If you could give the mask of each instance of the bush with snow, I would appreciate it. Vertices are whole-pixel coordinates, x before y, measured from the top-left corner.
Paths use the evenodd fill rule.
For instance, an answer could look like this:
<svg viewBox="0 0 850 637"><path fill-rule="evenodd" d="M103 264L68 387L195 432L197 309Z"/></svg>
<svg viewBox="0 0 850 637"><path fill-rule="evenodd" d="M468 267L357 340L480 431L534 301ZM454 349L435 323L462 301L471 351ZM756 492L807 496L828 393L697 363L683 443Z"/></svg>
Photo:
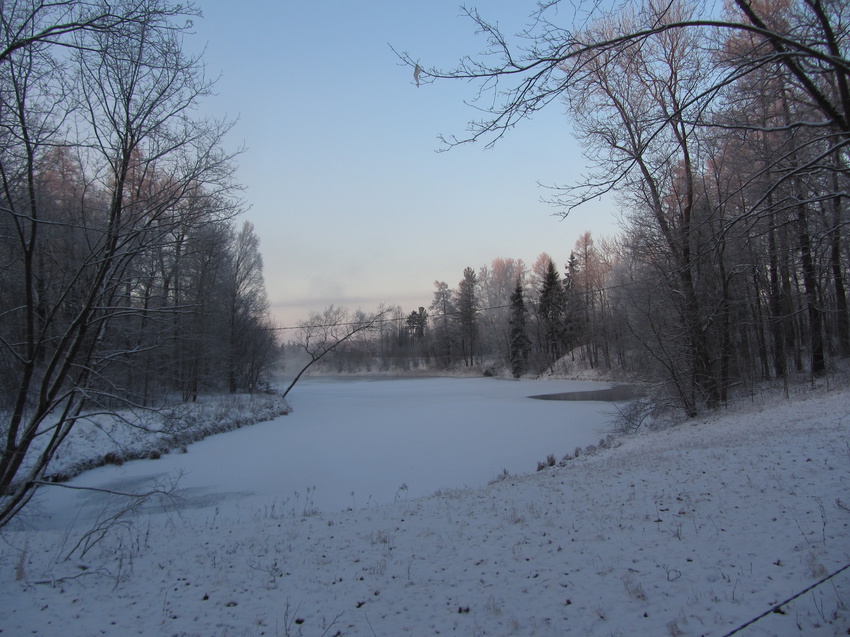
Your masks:
<svg viewBox="0 0 850 637"><path fill-rule="evenodd" d="M160 410L139 413L97 414L81 420L60 448L50 465L45 480L53 482L63 482L88 470L108 464L119 465L131 460L144 459L156 459L175 450L184 450L187 445L214 434L223 433L290 413L290 408L286 401L274 394L213 395L197 402L173 405Z"/></svg>

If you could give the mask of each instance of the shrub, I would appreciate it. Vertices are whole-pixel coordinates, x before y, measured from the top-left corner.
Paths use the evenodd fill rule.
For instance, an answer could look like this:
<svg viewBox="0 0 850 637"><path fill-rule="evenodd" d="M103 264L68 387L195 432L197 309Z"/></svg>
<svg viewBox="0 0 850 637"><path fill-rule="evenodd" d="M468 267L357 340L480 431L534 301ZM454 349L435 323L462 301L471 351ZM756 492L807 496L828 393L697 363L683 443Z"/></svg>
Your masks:
<svg viewBox="0 0 850 637"><path fill-rule="evenodd" d="M110 451L103 456L103 464L110 464L120 466L124 464L124 459L119 453Z"/></svg>
<svg viewBox="0 0 850 637"><path fill-rule="evenodd" d="M506 480L512 477L506 468L503 468L501 472L496 476L490 480L488 484L492 485Z"/></svg>

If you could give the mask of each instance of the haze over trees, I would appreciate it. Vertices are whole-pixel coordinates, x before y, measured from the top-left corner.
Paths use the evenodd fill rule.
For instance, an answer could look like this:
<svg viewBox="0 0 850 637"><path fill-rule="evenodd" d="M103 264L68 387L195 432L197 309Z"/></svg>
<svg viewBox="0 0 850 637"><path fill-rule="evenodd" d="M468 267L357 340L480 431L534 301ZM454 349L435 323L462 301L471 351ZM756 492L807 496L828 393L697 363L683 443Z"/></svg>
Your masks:
<svg viewBox="0 0 850 637"><path fill-rule="evenodd" d="M241 211L232 155L220 143L230 123L196 116L193 109L212 89L200 59L184 53L181 42L197 12L192 6L158 0L94 1L0 2L0 273L0 414L0 526L28 502L57 449L79 421L93 412L122 412L130 425L140 425L128 414L175 399L194 400L201 391L253 391L273 361L276 347L269 323L258 240L250 223L235 230L232 219Z"/></svg>

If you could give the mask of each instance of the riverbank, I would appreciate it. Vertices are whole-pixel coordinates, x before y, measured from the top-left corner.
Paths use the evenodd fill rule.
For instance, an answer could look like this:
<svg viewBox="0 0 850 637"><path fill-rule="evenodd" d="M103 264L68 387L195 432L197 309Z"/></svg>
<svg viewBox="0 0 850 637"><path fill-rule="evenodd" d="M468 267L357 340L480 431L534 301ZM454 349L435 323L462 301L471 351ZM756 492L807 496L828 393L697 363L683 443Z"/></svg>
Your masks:
<svg viewBox="0 0 850 637"><path fill-rule="evenodd" d="M850 563L850 392L817 390L802 393L790 402L777 395L665 430L626 437L622 445L526 476L505 476L483 489L444 490L432 496L383 506L319 515L293 502L243 508L237 499L212 510L171 509L167 514L142 516L117 526L85 554L71 551L78 536L65 530L4 532L0 568L0 627L7 634L262 635L389 635L412 634L551 635L723 635L764 614L740 635L844 635L850 626L850 571L845 571L771 612L773 608Z"/></svg>
<svg viewBox="0 0 850 637"><path fill-rule="evenodd" d="M213 435L235 430L289 414L291 407L282 397L271 394L224 394L202 397L200 401L174 404L158 409L140 409L135 412L100 413L79 420L54 456L44 478L48 482L65 482L87 471L106 465L119 465L133 460L156 459L173 452L184 452L187 445Z"/></svg>

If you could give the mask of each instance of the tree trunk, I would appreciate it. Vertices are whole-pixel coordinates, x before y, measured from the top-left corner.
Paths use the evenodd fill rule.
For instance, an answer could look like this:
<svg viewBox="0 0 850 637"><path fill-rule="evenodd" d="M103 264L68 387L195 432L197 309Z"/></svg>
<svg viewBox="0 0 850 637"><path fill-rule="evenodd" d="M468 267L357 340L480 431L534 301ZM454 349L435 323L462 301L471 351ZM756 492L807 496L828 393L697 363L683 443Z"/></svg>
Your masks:
<svg viewBox="0 0 850 637"><path fill-rule="evenodd" d="M839 354L841 358L850 358L850 314L848 314L848 304L841 260L841 198L837 197L832 200L833 216L829 235L830 247L830 263L832 271L836 300L836 328Z"/></svg>
<svg viewBox="0 0 850 637"><path fill-rule="evenodd" d="M822 316L818 304L817 281L814 262L811 250L811 243L809 235L807 213L804 205L797 205L797 221L801 254L803 279L807 313L809 321L810 366L812 375L818 377L825 374L825 364L824 345L822 327Z"/></svg>
<svg viewBox="0 0 850 637"><path fill-rule="evenodd" d="M783 314L783 296L779 270L779 260L777 252L776 239L775 214L771 211L769 219L770 226L768 233L769 289L770 328L773 344L773 362L775 375L779 378L786 377L786 352L785 348L786 338L784 332L785 318Z"/></svg>

